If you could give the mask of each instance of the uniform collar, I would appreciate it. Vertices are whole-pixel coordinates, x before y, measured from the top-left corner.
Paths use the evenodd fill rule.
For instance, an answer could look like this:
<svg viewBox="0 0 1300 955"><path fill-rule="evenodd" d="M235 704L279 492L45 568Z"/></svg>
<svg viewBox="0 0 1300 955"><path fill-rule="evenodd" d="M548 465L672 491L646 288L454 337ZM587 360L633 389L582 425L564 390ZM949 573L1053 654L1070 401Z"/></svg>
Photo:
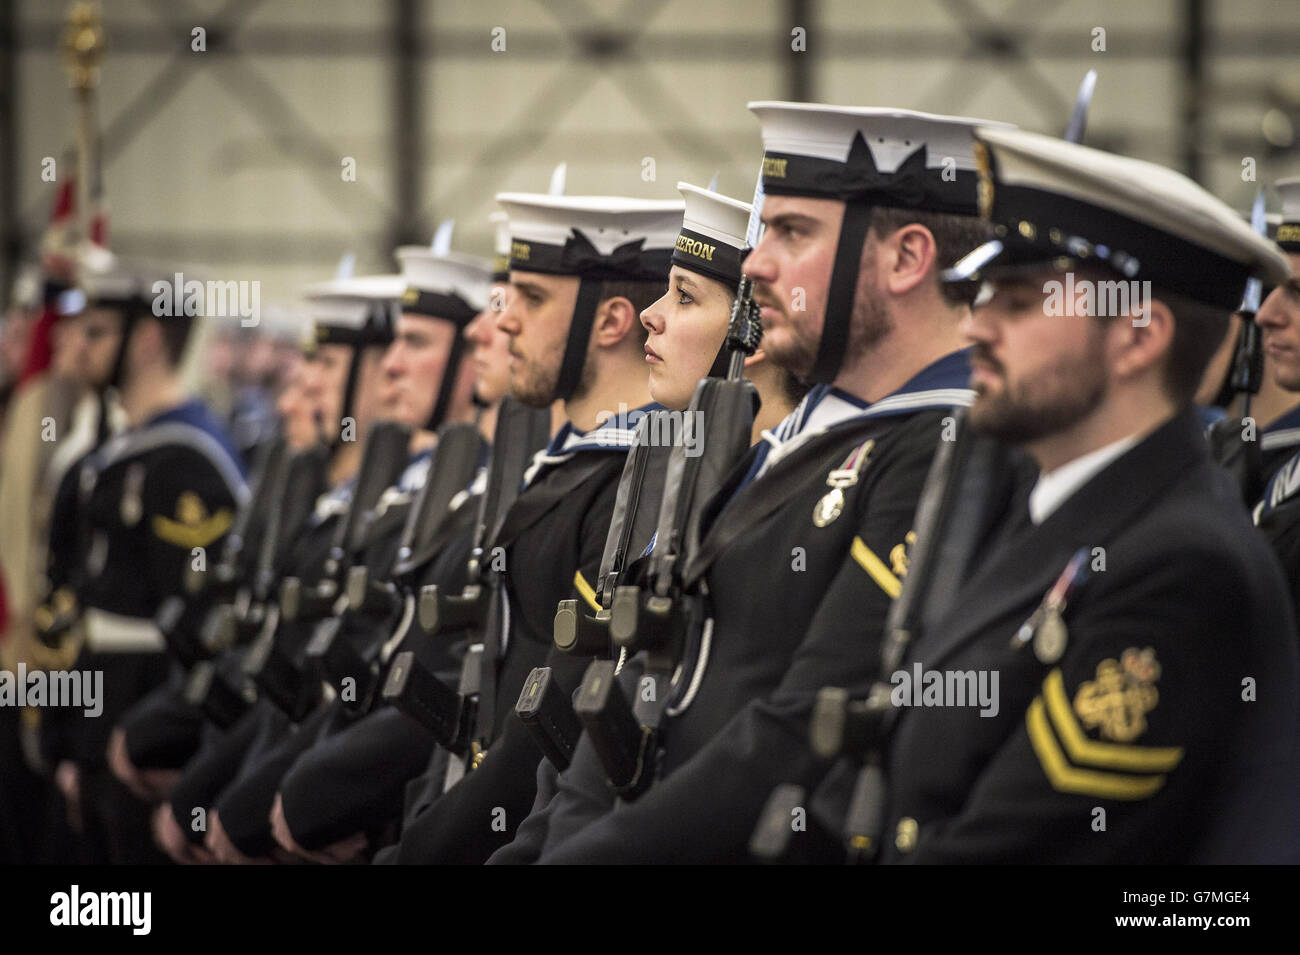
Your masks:
<svg viewBox="0 0 1300 955"><path fill-rule="evenodd" d="M1257 525L1262 517L1294 496L1300 488L1300 452L1287 459L1284 463L1274 474L1266 486L1262 499L1255 509L1253 515Z"/></svg>
<svg viewBox="0 0 1300 955"><path fill-rule="evenodd" d="M616 451L624 453L633 446L636 426L642 417L655 411L668 410L656 401L630 410L623 406L618 413L610 416L596 428L586 432L580 431L567 421L544 449L534 454L531 464L525 473L524 484L525 488L534 481L543 468L555 466L563 463L579 453L594 451Z"/></svg>
<svg viewBox="0 0 1300 955"><path fill-rule="evenodd" d="M1195 409L1204 430L1208 432L1214 425L1226 418L1226 410L1220 406L1214 405L1205 406L1201 405L1197 405Z"/></svg>
<svg viewBox="0 0 1300 955"><path fill-rule="evenodd" d="M209 408L199 398L191 397L171 408L163 410L152 417L139 428L140 432L167 424L178 424L187 425L208 435L219 444L242 476L246 476L245 467L226 430L218 421Z"/></svg>
<svg viewBox="0 0 1300 955"><path fill-rule="evenodd" d="M1079 489L1117 458L1138 442L1139 435L1131 435L1087 453L1048 472L1041 474L1029 495L1028 506L1031 519L1035 525L1040 524Z"/></svg>
<svg viewBox="0 0 1300 955"><path fill-rule="evenodd" d="M410 456L407 464L395 485L400 491L408 493L418 491L425 483L433 452L433 448L426 448Z"/></svg>
<svg viewBox="0 0 1300 955"><path fill-rule="evenodd" d="M817 434L843 422L856 419L911 414L921 410L969 406L975 394L968 388L971 372L968 348L944 356L923 368L894 392L872 403L832 386L815 385L794 410L774 428L762 432L763 445L759 448L753 469L745 483L762 473Z"/></svg>
<svg viewBox="0 0 1300 955"><path fill-rule="evenodd" d="M1270 451L1300 444L1300 404L1298 406L1286 412L1263 429L1260 434L1260 448L1264 451Z"/></svg>

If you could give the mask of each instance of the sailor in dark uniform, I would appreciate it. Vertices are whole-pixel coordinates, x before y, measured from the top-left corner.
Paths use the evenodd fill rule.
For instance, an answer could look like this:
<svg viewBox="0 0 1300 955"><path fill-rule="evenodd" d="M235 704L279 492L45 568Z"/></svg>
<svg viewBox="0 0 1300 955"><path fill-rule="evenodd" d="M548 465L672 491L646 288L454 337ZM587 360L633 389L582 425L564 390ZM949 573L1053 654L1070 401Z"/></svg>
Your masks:
<svg viewBox="0 0 1300 955"><path fill-rule="evenodd" d="M595 608L594 590L620 476L636 422L652 405L648 391L641 311L664 292L683 203L603 197L552 196L514 193L498 196L509 217L512 240L510 301L498 324L512 338L512 396L537 408L563 399L565 422L525 475L525 488L506 515L491 545L502 581L498 613L488 624L484 640L483 680L471 770L409 821L392 859L401 862L481 862L509 839L533 803L540 752L512 709L531 669L547 664L565 694L576 689L590 657L560 653L551 640L558 601L569 597Z"/></svg>
<svg viewBox="0 0 1300 955"><path fill-rule="evenodd" d="M668 288L662 297L641 313L641 322L649 333L646 345L650 392L655 401L673 411L704 416L707 412L690 407L702 379L727 375L730 358L727 337L748 244L752 205L681 181L677 186L685 201L681 231L673 255ZM791 372L770 360L760 346L744 360L744 377L754 388L760 403L751 423L747 447L763 443L763 433L780 425L808 390ZM547 758L538 768L538 790L533 809L510 844L492 855L492 864L505 864L535 858L551 826L550 804L557 791L559 768ZM617 677L629 694L635 693L644 673L639 656L624 662ZM659 512L663 497L654 497L652 475L646 470L636 504ZM597 787L602 779L586 742L579 742L577 761L596 774ZM695 433L701 451L710 434L705 426ZM652 537L643 559L653 552L656 538ZM635 571L635 563L622 574L625 581Z"/></svg>
<svg viewBox="0 0 1300 955"><path fill-rule="evenodd" d="M347 520L356 524L356 540L346 545L337 570L325 570L337 584L345 580L348 570L362 568L375 583L387 579L413 502L425 484L430 466L443 463L436 457L434 428L472 417L471 378L462 364L461 330L487 300L488 264L471 256L425 247L404 247L396 251L403 273L396 277L401 288L401 311L379 369L382 375L372 435L397 425L397 434L410 436L392 459L393 464L405 459L394 481L372 501L354 496ZM263 737L244 759L237 776L213 802L214 828L209 838L220 861L241 862L268 854L275 845L271 831L271 815L280 779L300 754L347 727L364 712L371 694L368 666L348 677L337 673L311 712L289 717L294 726ZM402 616L402 608L388 601L353 607L346 593L323 618L309 612L304 620L286 620L280 624L287 632L299 627L315 640L326 628L337 627L332 639L365 662L373 659ZM356 481L359 488L390 466L368 448ZM313 652L305 648L299 664L307 680L319 682L322 662L306 659ZM476 464L482 448L475 441L470 464Z"/></svg>
<svg viewBox="0 0 1300 955"><path fill-rule="evenodd" d="M466 564L468 534L483 479L475 477L486 454L486 439L469 423L474 375L465 347L469 326L489 324L496 314L488 311L490 274L486 261L448 250L406 246L397 251L406 287L394 339L383 360L386 418L421 429L428 438L445 423L460 425L477 436L467 446L444 441L413 458L408 475L415 464L467 474L463 491L451 499L442 537L417 559L436 566L443 576L436 581L450 586ZM399 813L403 786L428 760L434 742L426 730L386 706L368 715L365 702L345 694L329 703L271 753L240 788L223 795L220 808L224 832L244 856L262 854L272 837L272 821L278 814L282 828L285 818L277 792L287 774L310 783L289 787L289 812L313 853L331 843L330 834L352 837L363 829L378 832ZM398 552L416 495L425 482L424 473L407 487L406 478L381 496L378 515L367 530L363 558L352 565L365 568L367 579L382 583L408 560ZM414 615L396 600L387 613L351 606L351 594L338 639L351 641L365 660L377 658L381 673L405 640ZM424 663L436 672L456 665L454 633L439 640L416 641ZM498 356L498 389L508 386L508 369ZM285 828L285 849L305 849ZM246 809L238 821L231 812L236 802ZM465 463L443 457L468 451ZM479 428L486 428L493 414L479 415ZM297 763L322 769L292 773ZM340 772L354 754L359 764ZM442 514L427 515L437 523Z"/></svg>
<svg viewBox="0 0 1300 955"><path fill-rule="evenodd" d="M392 340L392 315L404 287L399 276L363 276L336 280L310 287L305 294L312 323L310 356L303 380L303 399L312 406L320 443L329 449L318 485L324 487L303 525L279 546L272 572L278 580L291 576L313 581L323 574L340 518L348 511L360 461L362 441L379 410L383 351ZM185 763L184 770L154 818L155 833L174 859L201 862L213 858L204 846L218 824L209 811L224 788L230 784L251 750L281 736L285 726L282 714L267 700L261 700L235 724L222 730L207 726L199 750ZM299 652L311 632L285 625L295 632L285 638L292 652ZM236 667L247 647L232 648ZM305 490L295 487L285 493L301 495Z"/></svg>
<svg viewBox="0 0 1300 955"><path fill-rule="evenodd" d="M980 196L998 238L957 265L955 278L983 272L992 297L965 326L973 346L971 426L1026 453L1039 471L1005 497L1005 509L958 579L941 582L948 608L883 667L876 701L889 735L881 759L884 788L867 787L882 827L858 836L865 854L895 862L1160 862L1296 860L1295 775L1297 661L1295 626L1276 561L1250 526L1227 477L1209 458L1190 399L1250 276L1271 284L1287 280L1289 266L1275 247L1193 182L1166 169L1043 136L1005 130L979 130ZM1134 282L1130 307L1107 315L1098 282ZM1071 280L1080 298L1059 294Z"/></svg>
<svg viewBox="0 0 1300 955"><path fill-rule="evenodd" d="M105 750L111 728L129 707L168 678L170 663L164 638L152 620L165 598L193 591L247 494L241 462L214 416L181 383L179 367L195 316L158 315L154 308L156 287L144 277L112 261L103 271L88 270L82 279L87 301L84 321L104 326L107 363L100 369L102 386L114 388L130 427L101 445L78 465L79 566L74 578L83 644L75 669L103 672L104 706L97 718L78 718L80 711L60 712L51 722L63 723L60 738L46 738L77 769L88 859L139 861L149 858L148 811L107 770Z"/></svg>
<svg viewBox="0 0 1300 955"><path fill-rule="evenodd" d="M1300 392L1300 280L1295 276L1300 270L1300 178L1277 181L1276 188L1283 200L1282 220L1277 230L1276 242L1290 261L1293 274L1270 291L1262 302L1257 317L1263 338L1266 360L1277 384L1291 392ZM1274 471L1254 512L1256 523L1269 539L1280 559L1291 589L1293 604L1300 609L1300 501L1296 493L1300 488L1300 453L1293 452Z"/></svg>
<svg viewBox="0 0 1300 955"><path fill-rule="evenodd" d="M1243 498L1249 508L1257 504L1276 471L1300 449L1300 394L1277 373L1278 356L1269 354L1263 349L1261 326L1256 317L1265 296L1258 283L1252 283L1243 299L1242 310L1234 315L1228 336L1212 358L1197 395L1203 416L1214 418L1207 431L1213 457L1227 467L1243 488ZM1300 180L1283 180L1276 185L1283 198L1284 212L1280 215L1264 215L1264 192L1259 192L1252 214L1252 228L1275 239L1281 219L1300 217Z"/></svg>
<svg viewBox="0 0 1300 955"><path fill-rule="evenodd" d="M406 784L423 772L433 753L434 741L428 731L391 706L382 706L353 725L302 754L284 776L272 815L273 833L283 848L316 861L333 862L351 858L358 846L396 840L396 833L384 839L389 824L399 819ZM472 484L451 503L452 511L421 554L412 555L410 573L418 582L414 590L433 584L455 594L463 591L477 509L486 485L486 466L478 468ZM487 305L464 328L468 364L474 371L474 396L480 410L476 423L485 445L491 440L499 407L510 386L508 336L496 327L497 312ZM391 662L399 651L411 650L425 667L455 686L465 639L455 631L428 636L421 631L417 620L405 620L407 632L393 632L385 659ZM490 297L503 304L508 287L508 229L501 258L493 273Z"/></svg>
<svg viewBox="0 0 1300 955"><path fill-rule="evenodd" d="M970 399L959 327L968 305L939 284L938 273L980 241L970 134L974 121L902 111L781 103L751 104L763 127L764 236L743 263L762 311L763 347L770 360L819 383L735 470L710 508L713 518L687 574L703 582L708 618L692 633L661 724L657 770L645 793L617 805L600 773L583 772L578 757L561 779L541 862L662 862L746 860L748 840L768 795L805 748L808 715L817 690L866 656L898 586L919 489L951 411ZM808 645L804 636L828 593L842 588L853 600L838 608L841 630L823 646Z"/></svg>

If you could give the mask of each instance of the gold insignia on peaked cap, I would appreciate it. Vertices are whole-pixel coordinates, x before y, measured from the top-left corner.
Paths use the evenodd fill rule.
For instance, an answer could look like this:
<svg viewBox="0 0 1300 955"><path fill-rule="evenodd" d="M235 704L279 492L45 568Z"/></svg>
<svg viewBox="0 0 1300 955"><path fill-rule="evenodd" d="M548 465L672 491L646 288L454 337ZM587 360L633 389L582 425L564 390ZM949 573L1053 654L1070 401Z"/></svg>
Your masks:
<svg viewBox="0 0 1300 955"><path fill-rule="evenodd" d="M991 218L994 192L994 186L988 149L985 144L976 140L972 145L973 156L978 177L977 188L977 197L978 211L981 218L987 220Z"/></svg>
<svg viewBox="0 0 1300 955"><path fill-rule="evenodd" d="M1159 697L1155 684L1161 671L1153 649L1149 647L1141 651L1131 647L1122 654L1121 661L1110 657L1098 664L1094 680L1084 682L1076 694L1073 706L1085 728L1098 730L1102 737L1119 742L1130 742L1138 738L1147 728L1146 714L1156 707Z"/></svg>

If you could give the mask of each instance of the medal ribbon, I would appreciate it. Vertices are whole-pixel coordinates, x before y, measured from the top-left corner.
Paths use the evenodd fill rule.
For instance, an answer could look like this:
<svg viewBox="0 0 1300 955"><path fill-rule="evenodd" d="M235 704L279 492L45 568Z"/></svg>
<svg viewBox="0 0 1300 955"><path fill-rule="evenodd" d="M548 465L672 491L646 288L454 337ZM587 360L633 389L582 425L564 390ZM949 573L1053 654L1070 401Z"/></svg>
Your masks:
<svg viewBox="0 0 1300 955"><path fill-rule="evenodd" d="M1012 641L1012 648L1021 649L1032 640L1044 612L1050 610L1059 613L1065 608L1069 598L1088 577L1090 573L1086 565L1090 550L1086 547L1081 547L1073 555L1039 606L1030 617L1018 630Z"/></svg>

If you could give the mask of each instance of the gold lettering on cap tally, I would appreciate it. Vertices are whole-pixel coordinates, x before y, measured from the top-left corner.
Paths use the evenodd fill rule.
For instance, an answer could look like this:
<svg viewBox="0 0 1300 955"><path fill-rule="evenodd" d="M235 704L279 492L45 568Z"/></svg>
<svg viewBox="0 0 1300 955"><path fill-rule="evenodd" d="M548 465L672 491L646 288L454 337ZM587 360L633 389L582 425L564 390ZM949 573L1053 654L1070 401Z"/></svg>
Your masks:
<svg viewBox="0 0 1300 955"><path fill-rule="evenodd" d="M707 261L711 262L716 246L692 239L684 235L679 235L676 242L676 250Z"/></svg>
<svg viewBox="0 0 1300 955"><path fill-rule="evenodd" d="M531 248L529 244L512 240L511 249L511 258L516 260L527 261L530 257Z"/></svg>
<svg viewBox="0 0 1300 955"><path fill-rule="evenodd" d="M763 173L764 177L783 179L787 177L787 166L788 160L783 158L764 157L763 162Z"/></svg>

